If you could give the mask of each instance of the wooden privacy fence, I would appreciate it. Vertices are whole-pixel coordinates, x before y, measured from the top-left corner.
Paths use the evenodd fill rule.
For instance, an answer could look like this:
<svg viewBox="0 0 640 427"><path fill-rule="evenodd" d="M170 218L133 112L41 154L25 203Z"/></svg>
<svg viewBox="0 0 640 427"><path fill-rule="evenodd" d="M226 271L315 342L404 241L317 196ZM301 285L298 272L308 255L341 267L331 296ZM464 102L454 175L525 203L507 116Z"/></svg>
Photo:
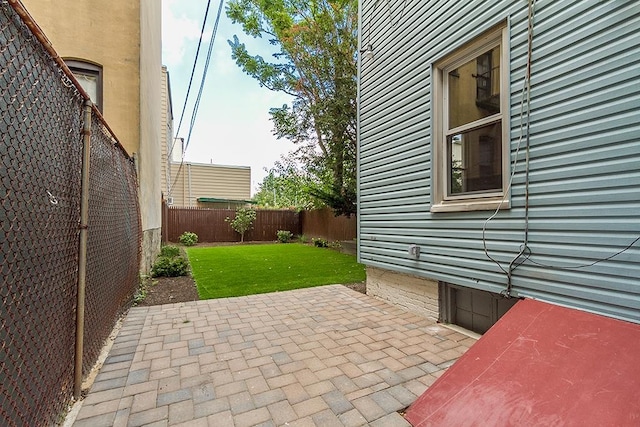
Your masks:
<svg viewBox="0 0 640 427"><path fill-rule="evenodd" d="M335 217L330 209L298 212L287 210L256 210L257 215L252 229L245 233L245 241L276 241L277 230L287 230L295 235L304 234L308 237L322 237L328 240L353 240L356 236L356 218ZM235 215L235 210L229 209L217 209L170 207L163 203L162 222L163 242L178 242L180 235L186 231L197 233L199 242L233 242L240 241L240 235L232 229L229 223L224 221L228 217L232 219Z"/></svg>
<svg viewBox="0 0 640 427"><path fill-rule="evenodd" d="M197 233L199 242L231 242L240 241L240 235L232 229L229 223L224 220L228 217L233 219L236 211L232 209L214 209L169 207L165 205L163 209L163 241L177 242L181 234L186 231ZM252 228L245 233L244 241L276 241L277 230L288 230L295 235L300 234L300 224L298 212L287 210L257 210L257 215Z"/></svg>
<svg viewBox="0 0 640 427"><path fill-rule="evenodd" d="M345 216L340 216L336 217L330 208L320 209L300 212L300 220L302 233L309 237L321 237L331 241L347 241L355 239L357 235L357 220L355 214L348 218Z"/></svg>

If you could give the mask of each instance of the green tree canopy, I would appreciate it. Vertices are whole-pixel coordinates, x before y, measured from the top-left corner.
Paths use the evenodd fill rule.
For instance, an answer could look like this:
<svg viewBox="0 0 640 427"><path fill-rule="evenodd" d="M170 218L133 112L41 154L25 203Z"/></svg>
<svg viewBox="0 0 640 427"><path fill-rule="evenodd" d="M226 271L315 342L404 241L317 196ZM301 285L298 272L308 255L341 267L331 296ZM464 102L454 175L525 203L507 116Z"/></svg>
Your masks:
<svg viewBox="0 0 640 427"><path fill-rule="evenodd" d="M255 210L251 208L239 207L236 211L234 219L228 217L224 220L230 223L233 230L237 232L241 235L241 242L244 242L244 236L247 231L252 228L253 222L256 220L257 214Z"/></svg>
<svg viewBox="0 0 640 427"><path fill-rule="evenodd" d="M325 205L314 197L310 195L309 189L315 185L314 179L295 159L292 153L287 156L281 156L280 160L275 162L273 167L265 169L267 173L253 199L257 203L259 207L268 208L293 208L299 210L318 208Z"/></svg>
<svg viewBox="0 0 640 427"><path fill-rule="evenodd" d="M234 23L240 23L245 33L253 37L267 37L277 50L271 63L258 55L251 55L235 35L230 43L233 57L241 68L265 87L292 95L292 104L270 109L274 125L274 134L279 138L287 138L300 145L295 155L313 179L306 191L334 209L335 213L350 215L356 211L356 152L357 0L315 1L287 0L231 0L227 7L227 14Z"/></svg>

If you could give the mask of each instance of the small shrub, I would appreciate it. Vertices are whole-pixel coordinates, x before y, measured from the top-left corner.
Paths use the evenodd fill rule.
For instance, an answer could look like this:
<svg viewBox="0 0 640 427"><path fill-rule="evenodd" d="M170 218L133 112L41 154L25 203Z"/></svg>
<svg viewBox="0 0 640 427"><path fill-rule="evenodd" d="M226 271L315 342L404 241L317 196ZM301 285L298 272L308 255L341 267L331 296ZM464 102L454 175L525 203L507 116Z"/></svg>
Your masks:
<svg viewBox="0 0 640 427"><path fill-rule="evenodd" d="M133 300L134 305L137 305L143 301L146 297L148 293L149 288L157 283L156 281L152 279L148 276L145 275L140 277L138 289L134 295Z"/></svg>
<svg viewBox="0 0 640 427"><path fill-rule="evenodd" d="M342 244L338 241L335 241L328 243L328 247L332 249L339 250L342 248Z"/></svg>
<svg viewBox="0 0 640 427"><path fill-rule="evenodd" d="M160 256L156 261L151 270L152 277L175 277L187 275L188 265L187 260L181 256L173 257L174 258Z"/></svg>
<svg viewBox="0 0 640 427"><path fill-rule="evenodd" d="M160 255L159 256L163 257L172 258L176 257L180 255L180 249L176 246L170 245L166 245L161 247Z"/></svg>
<svg viewBox="0 0 640 427"><path fill-rule="evenodd" d="M308 241L308 237L304 234L300 234L298 237L298 241L301 243L305 243L305 245Z"/></svg>
<svg viewBox="0 0 640 427"><path fill-rule="evenodd" d="M190 232L184 232L179 238L180 243L181 243L185 246L191 246L195 245L198 241L198 237L197 234Z"/></svg>
<svg viewBox="0 0 640 427"><path fill-rule="evenodd" d="M225 220L225 222L229 222L233 230L237 232L241 235L241 242L244 242L244 236L245 232L252 228L252 225L255 220L257 215L255 210L250 208L245 208L241 207L236 210L235 217L232 219L228 217Z"/></svg>
<svg viewBox="0 0 640 427"><path fill-rule="evenodd" d="M291 232L287 230L278 230L277 233L277 238L278 242L283 243L289 243L291 240L293 236Z"/></svg>
<svg viewBox="0 0 640 427"><path fill-rule="evenodd" d="M326 239L320 238L312 238L312 240L313 244L317 247L325 248L329 246L328 242Z"/></svg>
<svg viewBox="0 0 640 427"><path fill-rule="evenodd" d="M146 288L144 288L140 287L136 292L133 299L133 304L136 305L142 302L146 297L148 292Z"/></svg>

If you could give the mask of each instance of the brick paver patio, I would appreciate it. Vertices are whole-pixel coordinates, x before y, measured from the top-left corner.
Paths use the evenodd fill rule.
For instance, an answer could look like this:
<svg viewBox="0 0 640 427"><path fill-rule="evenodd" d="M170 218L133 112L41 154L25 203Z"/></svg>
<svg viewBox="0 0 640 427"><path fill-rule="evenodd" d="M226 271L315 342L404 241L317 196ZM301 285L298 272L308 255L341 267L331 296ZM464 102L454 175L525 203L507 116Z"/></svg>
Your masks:
<svg viewBox="0 0 640 427"><path fill-rule="evenodd" d="M381 301L337 285L277 293L149 307L137 307L130 310L110 352L78 414L74 426L163 426L172 425L205 426L409 426L398 412L412 403L436 378L474 343L473 339Z"/></svg>

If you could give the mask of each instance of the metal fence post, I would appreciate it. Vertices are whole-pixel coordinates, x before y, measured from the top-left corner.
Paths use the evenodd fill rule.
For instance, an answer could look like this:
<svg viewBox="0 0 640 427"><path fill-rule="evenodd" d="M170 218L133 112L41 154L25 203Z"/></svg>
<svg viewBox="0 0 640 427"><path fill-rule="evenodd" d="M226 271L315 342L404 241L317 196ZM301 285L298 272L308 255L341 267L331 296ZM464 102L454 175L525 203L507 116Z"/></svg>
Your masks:
<svg viewBox="0 0 640 427"><path fill-rule="evenodd" d="M81 185L80 223L78 273L77 299L76 320L76 336L75 357L74 380L74 398L79 399L81 392L83 373L82 365L84 333L85 303L86 276L87 266L87 239L89 208L88 204L89 198L90 143L91 137L92 102L86 99L84 109L83 142Z"/></svg>

